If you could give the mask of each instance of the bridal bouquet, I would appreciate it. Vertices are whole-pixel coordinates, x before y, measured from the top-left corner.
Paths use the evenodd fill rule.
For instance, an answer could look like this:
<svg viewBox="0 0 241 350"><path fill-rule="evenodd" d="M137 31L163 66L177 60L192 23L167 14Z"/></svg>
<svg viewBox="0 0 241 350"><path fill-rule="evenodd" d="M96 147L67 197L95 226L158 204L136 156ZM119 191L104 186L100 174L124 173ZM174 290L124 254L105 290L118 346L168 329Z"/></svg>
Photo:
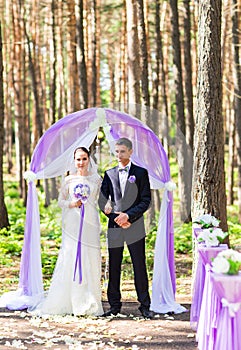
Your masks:
<svg viewBox="0 0 241 350"><path fill-rule="evenodd" d="M201 229L202 228L219 227L220 220L219 220L215 217L210 214L206 214L202 215L196 219L195 218L194 223L201 225Z"/></svg>
<svg viewBox="0 0 241 350"><path fill-rule="evenodd" d="M90 194L90 188L88 184L77 184L74 188L74 195L77 200L81 200L83 202L81 203L86 203Z"/></svg>
<svg viewBox="0 0 241 350"><path fill-rule="evenodd" d="M208 247L217 246L221 243L222 243L225 238L228 234L227 232L223 232L221 228L213 227L215 228L210 228L204 229L199 233L197 238L198 242L203 242Z"/></svg>
<svg viewBox="0 0 241 350"><path fill-rule="evenodd" d="M241 253L232 249L228 249L220 252L218 254L213 260L212 265L212 271L220 274L236 275L238 274L241 266Z"/></svg>

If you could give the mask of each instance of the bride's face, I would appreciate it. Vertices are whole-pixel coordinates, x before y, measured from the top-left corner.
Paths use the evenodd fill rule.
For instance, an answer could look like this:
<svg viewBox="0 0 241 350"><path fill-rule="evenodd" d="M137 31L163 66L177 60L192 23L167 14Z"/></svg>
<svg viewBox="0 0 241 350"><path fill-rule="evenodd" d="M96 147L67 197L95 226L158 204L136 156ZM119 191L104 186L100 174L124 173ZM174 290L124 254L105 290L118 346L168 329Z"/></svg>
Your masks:
<svg viewBox="0 0 241 350"><path fill-rule="evenodd" d="M77 171L80 170L87 170L88 168L89 162L89 158L87 153L80 149L78 149L75 154L75 166Z"/></svg>

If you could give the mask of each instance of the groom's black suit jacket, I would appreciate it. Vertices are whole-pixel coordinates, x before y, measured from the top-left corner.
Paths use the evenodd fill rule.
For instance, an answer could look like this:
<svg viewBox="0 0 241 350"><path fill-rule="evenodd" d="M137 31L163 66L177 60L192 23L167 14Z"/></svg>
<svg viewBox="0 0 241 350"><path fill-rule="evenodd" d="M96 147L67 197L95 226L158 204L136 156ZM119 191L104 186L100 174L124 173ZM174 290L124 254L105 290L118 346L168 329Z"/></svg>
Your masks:
<svg viewBox="0 0 241 350"><path fill-rule="evenodd" d="M115 247L122 246L125 240L129 244L136 242L145 236L145 232L143 214L149 207L151 200L151 195L150 184L147 170L132 163L131 163L123 197L121 193L119 178L119 170L118 166L108 170L105 173L100 192L99 203L100 208L103 212L106 203L109 199L111 200L112 212L107 215L109 219L108 228L108 243L109 247ZM113 213L121 211L128 214L131 225L128 229L122 229L116 224L114 220L118 214Z"/></svg>

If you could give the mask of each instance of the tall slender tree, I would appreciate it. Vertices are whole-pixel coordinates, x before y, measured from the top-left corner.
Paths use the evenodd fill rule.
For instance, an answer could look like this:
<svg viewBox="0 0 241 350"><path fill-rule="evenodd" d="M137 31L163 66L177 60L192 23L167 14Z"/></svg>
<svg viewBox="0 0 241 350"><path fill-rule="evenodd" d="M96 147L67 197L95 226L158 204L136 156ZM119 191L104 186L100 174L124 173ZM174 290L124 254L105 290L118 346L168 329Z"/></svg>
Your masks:
<svg viewBox="0 0 241 350"><path fill-rule="evenodd" d="M205 213L210 213L221 220L222 229L227 230L226 194L225 189L224 156L223 122L222 111L222 84L221 61L221 0L201 0L199 4L198 49L198 75L197 98L197 106L195 115L194 155L192 202L192 214L194 218Z"/></svg>
<svg viewBox="0 0 241 350"><path fill-rule="evenodd" d="M1 20L0 22L0 229L4 227L8 228L9 224L8 215L6 207L4 200L4 195L3 176L3 158L4 136L4 103L3 82L3 65L2 44L2 35Z"/></svg>
<svg viewBox="0 0 241 350"><path fill-rule="evenodd" d="M192 76L192 70L191 47L191 29L190 6L190 0L184 0L184 74L185 97L186 99L186 140L191 149L193 149L193 141L194 127L193 106L193 99Z"/></svg>
<svg viewBox="0 0 241 350"><path fill-rule="evenodd" d="M182 76L181 53L180 41L178 9L177 0L170 0L171 13L172 33L173 56L175 87L176 116L176 143L177 157L179 168L179 179L178 177L179 185L180 211L181 220L188 223L191 219L191 182L190 169L192 166L190 149L187 144L185 139L186 135L186 131L184 109L184 102L183 83Z"/></svg>
<svg viewBox="0 0 241 350"><path fill-rule="evenodd" d="M238 0L233 0L232 15L232 36L233 40L234 62L234 110L236 123L237 137L237 152L238 174L238 193L239 215L239 222L241 222L241 81L240 58L240 52L239 54L240 46L240 26L239 28L240 20L240 16L238 6Z"/></svg>
<svg viewBox="0 0 241 350"><path fill-rule="evenodd" d="M144 7L143 0L137 0L136 2L138 18L139 37L140 47L140 67L141 85L142 99L142 103L144 106L144 114L141 119L150 127L152 128L154 127L150 112L150 98L149 87L148 64L148 56L147 45L146 30L146 26L144 12Z"/></svg>
<svg viewBox="0 0 241 350"><path fill-rule="evenodd" d="M78 51L79 75L80 85L80 97L81 107L83 108L87 108L88 106L88 90L87 77L87 73L85 53L84 32L84 3L83 5L84 0L79 0L79 11L77 14L77 29L78 37L77 35Z"/></svg>
<svg viewBox="0 0 241 350"><path fill-rule="evenodd" d="M140 117L140 105L141 101L140 90L140 69L139 44L137 28L137 13L136 0L126 0L127 20L127 45L128 67L128 89L129 95L128 93L129 112L137 117Z"/></svg>
<svg viewBox="0 0 241 350"><path fill-rule="evenodd" d="M68 55L67 57L68 71L69 89L67 90L68 100L68 112L71 113L75 111L80 109L80 101L79 96L80 90L80 86L78 74L78 69L76 53L77 40L76 33L77 28L76 27L75 3L75 2L71 1L67 1L68 10L69 14L67 24L68 32L67 39ZM54 40L54 34L53 36L53 42ZM53 0L53 4L55 1Z"/></svg>
<svg viewBox="0 0 241 350"><path fill-rule="evenodd" d="M154 129L157 135L160 135L165 149L168 155L168 145L169 143L168 138L169 130L168 109L168 105L166 89L166 77L164 65L163 48L160 21L160 0L157 0L155 7L155 21L156 43L156 60L155 77L153 83L153 105L154 113L161 108L161 124L159 118L155 117L153 119ZM159 129L159 124L161 125Z"/></svg>

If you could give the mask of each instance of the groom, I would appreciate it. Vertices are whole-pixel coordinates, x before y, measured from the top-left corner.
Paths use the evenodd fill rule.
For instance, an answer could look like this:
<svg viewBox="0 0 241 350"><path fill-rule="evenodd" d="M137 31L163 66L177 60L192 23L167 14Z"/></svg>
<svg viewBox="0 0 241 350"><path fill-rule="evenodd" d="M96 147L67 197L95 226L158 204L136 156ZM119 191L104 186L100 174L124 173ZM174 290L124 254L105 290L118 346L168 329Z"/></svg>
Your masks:
<svg viewBox="0 0 241 350"><path fill-rule="evenodd" d="M134 278L137 295L140 305L139 310L144 318L153 318L153 313L149 310L150 304L150 298L148 290L148 280L146 268L145 253L145 233L143 213L148 209L151 201L151 195L149 179L147 170L132 163L130 160L132 153L132 142L126 138L120 138L115 145L115 150L119 165L106 171L104 177L101 188L99 200L99 205L101 209L109 218L108 229L109 272L109 280L107 294L110 308L103 316L117 315L120 311L122 306L121 299L120 285L121 265L123 256L124 242L126 242L132 261L134 272Z"/></svg>

